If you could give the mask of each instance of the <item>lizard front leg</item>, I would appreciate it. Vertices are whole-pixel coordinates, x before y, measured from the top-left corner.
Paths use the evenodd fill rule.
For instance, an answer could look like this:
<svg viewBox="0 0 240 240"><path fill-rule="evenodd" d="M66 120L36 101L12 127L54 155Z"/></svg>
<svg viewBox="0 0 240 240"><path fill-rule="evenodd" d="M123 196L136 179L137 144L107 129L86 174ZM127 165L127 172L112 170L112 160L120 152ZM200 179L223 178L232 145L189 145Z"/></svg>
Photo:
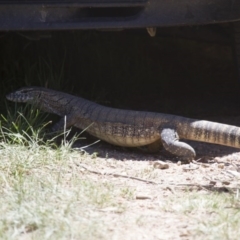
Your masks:
<svg viewBox="0 0 240 240"><path fill-rule="evenodd" d="M163 146L166 150L175 155L180 157L184 160L190 161L194 159L196 155L195 151L191 146L186 143L179 141L179 138L177 133L174 129L170 128L165 128L163 129L162 129L160 134Z"/></svg>
<svg viewBox="0 0 240 240"><path fill-rule="evenodd" d="M66 129L74 125L76 120L74 118L71 114L69 115L67 115L63 117L56 123L51 127L51 131L54 132L61 131L65 128L63 127L66 126Z"/></svg>

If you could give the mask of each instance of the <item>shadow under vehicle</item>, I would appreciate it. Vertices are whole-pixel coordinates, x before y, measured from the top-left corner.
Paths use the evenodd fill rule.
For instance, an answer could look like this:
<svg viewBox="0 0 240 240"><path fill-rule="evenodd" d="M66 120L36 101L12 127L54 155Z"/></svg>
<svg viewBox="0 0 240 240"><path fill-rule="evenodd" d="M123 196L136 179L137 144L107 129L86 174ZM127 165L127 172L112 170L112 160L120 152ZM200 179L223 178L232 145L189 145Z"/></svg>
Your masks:
<svg viewBox="0 0 240 240"><path fill-rule="evenodd" d="M0 31L59 30L89 29L108 30L117 30L142 28L146 28L150 36L155 36L157 28L165 27L188 26L220 24L227 23L233 32L233 44L239 72L240 72L240 1L236 0L0 0ZM181 34L185 35L185 31Z"/></svg>

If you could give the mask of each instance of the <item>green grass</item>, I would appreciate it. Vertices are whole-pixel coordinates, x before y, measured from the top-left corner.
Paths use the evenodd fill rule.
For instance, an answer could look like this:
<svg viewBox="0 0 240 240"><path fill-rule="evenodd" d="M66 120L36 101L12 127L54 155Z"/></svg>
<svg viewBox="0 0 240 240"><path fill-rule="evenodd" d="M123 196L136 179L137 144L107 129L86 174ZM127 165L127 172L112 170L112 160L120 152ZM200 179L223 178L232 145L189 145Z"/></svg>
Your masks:
<svg viewBox="0 0 240 240"><path fill-rule="evenodd" d="M48 124L49 126L51 122L47 122L47 115L42 113L37 109L35 109L31 106L27 105L24 107L18 107L17 109L17 104L15 104L15 109L8 108L7 115L0 114L0 130L1 128L0 139L3 138L5 142L11 143L22 144L27 144L30 142L35 142L39 143L40 139L43 140L44 136L45 129Z"/></svg>
<svg viewBox="0 0 240 240"><path fill-rule="evenodd" d="M12 120L12 129L1 126L0 157L0 183L1 187L0 202L0 209L1 213L0 222L0 239L18 239L22 236L32 239L100 239L105 233L101 232L107 226L104 226L102 216L95 214L101 209L109 207L114 207L118 212L122 212L124 208L122 205L115 202L115 198L119 196L129 196L129 191L124 187L116 188L110 182L98 181L79 169L74 162L88 161L94 163L94 159L83 151L71 149L73 142L68 142L64 136L61 146L56 147L52 138L45 145L40 137L42 128L35 131L26 118L19 114L14 123ZM34 120L37 116L30 111L30 120ZM26 133L29 128L31 129L30 133Z"/></svg>
<svg viewBox="0 0 240 240"><path fill-rule="evenodd" d="M46 239L50 238L57 239L68 239L72 238L79 239L97 238L101 236L103 226L96 215L92 219L91 215L99 209L110 206L116 206L114 199L118 194L110 183L102 183L90 178L78 171L74 166L73 159L80 161L84 157L63 147L55 150L44 147L27 148L23 146L12 146L1 144L0 148L1 156L1 161L0 168L1 174L0 178L1 188L0 206L1 211L0 224L0 235L1 239L16 239L23 235L32 234L33 239Z"/></svg>

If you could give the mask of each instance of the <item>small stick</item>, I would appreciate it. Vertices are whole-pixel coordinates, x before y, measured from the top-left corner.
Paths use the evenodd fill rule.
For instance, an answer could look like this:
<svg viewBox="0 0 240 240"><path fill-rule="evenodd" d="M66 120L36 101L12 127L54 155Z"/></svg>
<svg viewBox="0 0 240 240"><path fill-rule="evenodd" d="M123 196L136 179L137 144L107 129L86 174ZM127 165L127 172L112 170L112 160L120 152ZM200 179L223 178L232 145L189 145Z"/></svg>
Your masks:
<svg viewBox="0 0 240 240"><path fill-rule="evenodd" d="M131 179L144 182L147 183L154 184L156 185L161 183L158 183L154 181L144 179L136 177L134 177L126 175L115 173L102 173L98 171L94 170L92 170L83 164L74 162L78 167L81 167L88 171L88 172L100 175L106 175L115 177L119 177Z"/></svg>
<svg viewBox="0 0 240 240"><path fill-rule="evenodd" d="M176 184L172 183L168 184L164 184L159 182L151 181L153 180L148 180L141 178L130 176L122 174L114 173L102 173L98 171L94 170L91 169L84 164L80 163L78 163L74 161L74 164L79 167L81 167L91 173L93 173L99 175L104 175L108 176L119 177L124 178L131 179L143 182L150 184L159 185L165 185L163 186L169 189L169 188L172 190L170 186L179 187L198 187L205 190L209 191L208 187L209 188L213 187L213 185L211 184L206 185L196 184L187 184L189 183L183 184L185 183L180 184ZM238 188L232 188L231 191L228 187L228 189L231 193L233 190Z"/></svg>

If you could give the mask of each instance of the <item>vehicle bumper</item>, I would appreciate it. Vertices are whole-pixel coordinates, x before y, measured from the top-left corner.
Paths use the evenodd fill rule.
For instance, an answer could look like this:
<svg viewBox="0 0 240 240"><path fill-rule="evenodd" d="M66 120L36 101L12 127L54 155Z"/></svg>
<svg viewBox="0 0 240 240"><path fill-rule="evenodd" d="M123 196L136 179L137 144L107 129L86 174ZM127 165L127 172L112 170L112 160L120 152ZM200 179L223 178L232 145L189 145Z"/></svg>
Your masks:
<svg viewBox="0 0 240 240"><path fill-rule="evenodd" d="M240 1L222 0L143 0L133 4L129 4L127 0L123 3L113 3L109 0L96 5L95 1L86 1L85 3L59 4L58 3L50 4L45 3L43 4L19 4L9 1L4 2L0 0L0 30L22 30L79 29L115 29L136 28L159 27L175 26L194 25L201 25L236 21L240 21Z"/></svg>

